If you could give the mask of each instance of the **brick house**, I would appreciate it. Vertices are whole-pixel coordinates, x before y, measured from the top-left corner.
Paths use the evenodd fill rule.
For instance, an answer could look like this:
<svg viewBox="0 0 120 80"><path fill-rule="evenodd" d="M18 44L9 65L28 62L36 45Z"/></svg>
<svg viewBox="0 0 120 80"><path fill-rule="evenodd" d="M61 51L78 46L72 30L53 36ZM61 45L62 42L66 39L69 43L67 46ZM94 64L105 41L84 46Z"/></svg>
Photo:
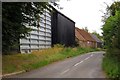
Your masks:
<svg viewBox="0 0 120 80"><path fill-rule="evenodd" d="M94 48L96 47L96 42L92 36L86 31L78 28L76 26L75 31L75 36L77 43L78 41L79 46L83 47L87 47Z"/></svg>

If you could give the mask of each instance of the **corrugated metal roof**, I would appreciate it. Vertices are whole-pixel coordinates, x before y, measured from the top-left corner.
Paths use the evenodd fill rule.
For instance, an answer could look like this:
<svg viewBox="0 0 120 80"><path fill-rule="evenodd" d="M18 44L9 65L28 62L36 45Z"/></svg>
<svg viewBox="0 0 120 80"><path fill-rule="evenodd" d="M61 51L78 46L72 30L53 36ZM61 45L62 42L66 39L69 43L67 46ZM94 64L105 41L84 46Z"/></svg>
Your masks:
<svg viewBox="0 0 120 80"><path fill-rule="evenodd" d="M96 40L94 41L98 42L102 43L102 42L96 35L92 34L89 34Z"/></svg>
<svg viewBox="0 0 120 80"><path fill-rule="evenodd" d="M86 41L91 41L96 42L89 33L84 30L80 29L76 27L75 29L79 32Z"/></svg>

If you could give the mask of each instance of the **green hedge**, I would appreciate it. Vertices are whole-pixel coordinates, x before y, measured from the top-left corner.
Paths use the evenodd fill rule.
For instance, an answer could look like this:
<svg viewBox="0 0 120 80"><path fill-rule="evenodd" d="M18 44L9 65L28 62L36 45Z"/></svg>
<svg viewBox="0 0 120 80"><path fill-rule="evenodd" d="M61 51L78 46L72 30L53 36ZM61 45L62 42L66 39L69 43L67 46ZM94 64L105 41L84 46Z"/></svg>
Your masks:
<svg viewBox="0 0 120 80"><path fill-rule="evenodd" d="M120 63L119 54L118 56L119 51L115 49L115 51L113 48L112 50L108 50L103 60L102 66L104 71L105 71L109 79L110 78L115 78L116 80L120 80Z"/></svg>

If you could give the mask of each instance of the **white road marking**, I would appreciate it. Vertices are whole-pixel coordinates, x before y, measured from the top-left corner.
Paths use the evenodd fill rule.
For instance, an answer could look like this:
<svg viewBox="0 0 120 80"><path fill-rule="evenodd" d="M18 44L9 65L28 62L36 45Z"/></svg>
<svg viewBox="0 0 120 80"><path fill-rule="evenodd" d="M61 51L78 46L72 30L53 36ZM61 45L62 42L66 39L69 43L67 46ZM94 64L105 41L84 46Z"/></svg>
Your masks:
<svg viewBox="0 0 120 80"><path fill-rule="evenodd" d="M83 62L84 60L80 62L79 63L79 64Z"/></svg>
<svg viewBox="0 0 120 80"><path fill-rule="evenodd" d="M79 65L79 63L77 63L73 66L75 66Z"/></svg>
<svg viewBox="0 0 120 80"><path fill-rule="evenodd" d="M74 65L75 66L76 66L83 62L83 61L88 59L94 55L92 53L90 56L79 62Z"/></svg>
<svg viewBox="0 0 120 80"><path fill-rule="evenodd" d="M79 62L74 65L75 66L79 65L81 63L85 61L83 60L86 60L93 56L93 54L90 55L90 56ZM64 71L60 74L63 74L69 71L71 69L68 69Z"/></svg>
<svg viewBox="0 0 120 80"><path fill-rule="evenodd" d="M68 69L64 71L60 74L63 74L69 71L71 69Z"/></svg>
<svg viewBox="0 0 120 80"><path fill-rule="evenodd" d="M85 60L81 61L75 64L74 66L76 66L83 62Z"/></svg>
<svg viewBox="0 0 120 80"><path fill-rule="evenodd" d="M91 58L93 55L94 54L91 54Z"/></svg>
<svg viewBox="0 0 120 80"><path fill-rule="evenodd" d="M90 58L91 57L87 57L87 58L84 59L86 60Z"/></svg>

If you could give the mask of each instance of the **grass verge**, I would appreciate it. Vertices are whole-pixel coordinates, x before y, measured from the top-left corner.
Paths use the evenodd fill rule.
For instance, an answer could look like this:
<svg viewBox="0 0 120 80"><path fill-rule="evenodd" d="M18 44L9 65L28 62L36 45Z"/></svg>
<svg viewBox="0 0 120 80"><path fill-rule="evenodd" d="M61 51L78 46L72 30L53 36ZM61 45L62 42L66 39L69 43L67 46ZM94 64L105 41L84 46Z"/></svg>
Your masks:
<svg viewBox="0 0 120 80"><path fill-rule="evenodd" d="M30 54L21 54L7 55L3 55L2 58L2 74L6 74L18 71L24 70L28 71L34 69L39 68L46 65L56 61L63 60L63 59L79 55L85 53L95 51L99 49L83 48L78 48L80 47L73 48L69 48L71 47L66 48L59 46L55 46L55 47L43 50L38 51L34 51Z"/></svg>
<svg viewBox="0 0 120 80"><path fill-rule="evenodd" d="M116 80L120 80L120 61L118 57L118 55L119 51L112 49L112 51L110 50L111 51L107 51L107 52L103 60L103 61L102 65L103 69L107 75L108 78L112 78Z"/></svg>

